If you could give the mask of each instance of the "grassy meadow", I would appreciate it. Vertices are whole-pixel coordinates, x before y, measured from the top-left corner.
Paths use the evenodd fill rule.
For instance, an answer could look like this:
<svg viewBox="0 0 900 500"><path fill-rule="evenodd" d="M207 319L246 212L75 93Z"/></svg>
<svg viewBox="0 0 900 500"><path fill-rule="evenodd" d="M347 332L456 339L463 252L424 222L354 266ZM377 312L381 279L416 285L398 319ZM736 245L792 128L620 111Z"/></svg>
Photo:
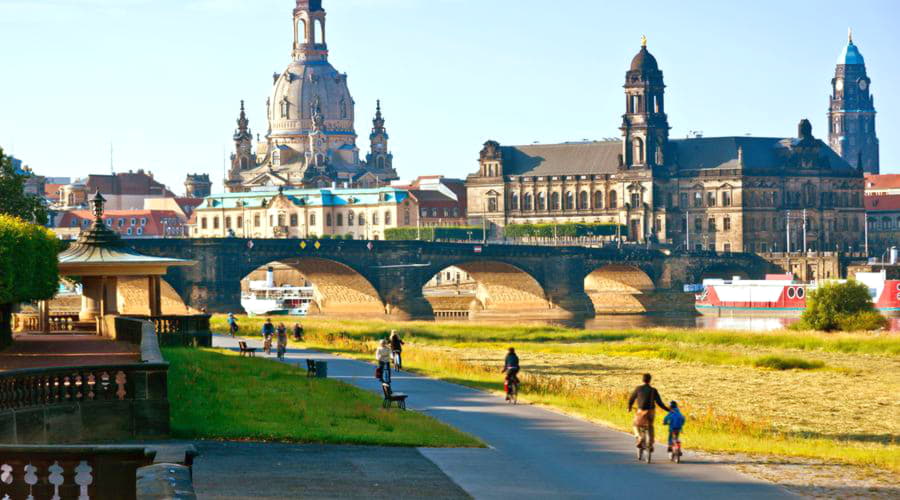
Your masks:
<svg viewBox="0 0 900 500"><path fill-rule="evenodd" d="M507 346L515 346L523 364L523 397L532 403L547 405L627 431L631 420L625 409L627 396L645 371L654 374L654 383L666 400L677 399L688 416L684 445L698 449L780 456L798 456L900 471L900 402L900 336L891 333L727 332L678 329L649 329L610 331L588 331L549 326L505 326L458 323L347 321L303 318L307 345L370 359L377 340L396 327L407 343L404 353L404 367L431 376L487 390L502 390L500 370ZM256 334L263 320L240 317L241 335ZM213 328L224 333L224 317L215 317ZM298 319L284 319L289 326Z"/></svg>
<svg viewBox="0 0 900 500"><path fill-rule="evenodd" d="M380 396L338 381L307 378L305 370L261 358L242 358L230 351L201 349L167 348L162 351L170 364L168 377L172 432L173 437L188 439L215 439L400 446L467 447L482 446L479 441L429 417L413 411L383 410Z"/></svg>

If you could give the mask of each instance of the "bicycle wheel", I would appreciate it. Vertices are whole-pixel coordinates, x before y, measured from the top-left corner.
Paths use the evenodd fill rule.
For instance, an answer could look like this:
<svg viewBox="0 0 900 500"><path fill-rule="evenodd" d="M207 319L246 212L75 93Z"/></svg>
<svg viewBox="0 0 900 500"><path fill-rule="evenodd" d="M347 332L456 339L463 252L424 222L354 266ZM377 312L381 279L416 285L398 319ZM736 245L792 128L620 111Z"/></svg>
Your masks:
<svg viewBox="0 0 900 500"><path fill-rule="evenodd" d="M511 388L511 403L514 405L518 404L517 403L518 384L513 384Z"/></svg>

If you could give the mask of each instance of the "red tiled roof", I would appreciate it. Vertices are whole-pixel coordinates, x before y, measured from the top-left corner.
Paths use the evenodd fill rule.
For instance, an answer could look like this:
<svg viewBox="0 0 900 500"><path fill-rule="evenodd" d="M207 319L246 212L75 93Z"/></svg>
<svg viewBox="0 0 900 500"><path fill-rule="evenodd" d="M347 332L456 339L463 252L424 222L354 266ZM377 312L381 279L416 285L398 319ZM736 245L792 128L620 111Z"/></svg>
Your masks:
<svg viewBox="0 0 900 500"><path fill-rule="evenodd" d="M900 211L900 195L869 195L864 197L866 212L893 212Z"/></svg>
<svg viewBox="0 0 900 500"><path fill-rule="evenodd" d="M171 229L182 226L185 222L177 212L169 210L109 210L104 213L104 220L112 219L111 229L123 236L142 236L147 237L162 236L167 228ZM94 218L90 210L71 210L64 213L58 224L59 228L89 227ZM139 227L142 231L140 235L136 234ZM141 219L145 219L146 223L141 225ZM132 229L132 234L128 234L128 228ZM135 224L131 224L131 219L135 219ZM164 224L164 220L169 222Z"/></svg>
<svg viewBox="0 0 900 500"><path fill-rule="evenodd" d="M49 199L54 200L58 200L60 196L59 192L60 188L64 186L64 184L45 184L44 189L44 196Z"/></svg>
<svg viewBox="0 0 900 500"><path fill-rule="evenodd" d="M882 174L878 175L865 175L865 190L890 189L900 189L900 174Z"/></svg>

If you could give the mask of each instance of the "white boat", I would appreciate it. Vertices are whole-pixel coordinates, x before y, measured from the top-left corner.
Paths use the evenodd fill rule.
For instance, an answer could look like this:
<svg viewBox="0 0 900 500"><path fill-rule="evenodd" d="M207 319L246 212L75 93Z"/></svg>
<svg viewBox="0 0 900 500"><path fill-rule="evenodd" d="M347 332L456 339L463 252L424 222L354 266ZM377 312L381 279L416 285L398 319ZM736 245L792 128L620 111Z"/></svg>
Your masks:
<svg viewBox="0 0 900 500"><path fill-rule="evenodd" d="M276 286L274 282L274 272L272 268L268 268L266 281L250 281L248 292L242 293L241 304L249 316L285 315L298 316L307 316L310 304L314 299L314 288L310 286L294 286L288 285Z"/></svg>

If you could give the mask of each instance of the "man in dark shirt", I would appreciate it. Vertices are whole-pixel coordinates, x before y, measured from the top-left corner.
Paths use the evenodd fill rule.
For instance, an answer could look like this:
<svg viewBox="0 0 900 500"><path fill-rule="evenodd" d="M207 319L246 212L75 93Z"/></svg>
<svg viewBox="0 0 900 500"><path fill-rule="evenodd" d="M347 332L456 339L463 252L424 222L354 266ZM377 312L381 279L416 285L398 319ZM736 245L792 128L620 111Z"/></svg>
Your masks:
<svg viewBox="0 0 900 500"><path fill-rule="evenodd" d="M630 412L636 402L637 410L633 424L634 428L634 432L637 442L637 447L641 447L640 427L648 427L649 450L653 452L654 436L654 427L653 423L655 415L655 407L658 406L668 412L671 411L663 402L657 390L650 385L652 377L649 373L643 375L643 384L635 388L628 401L628 411Z"/></svg>
<svg viewBox="0 0 900 500"><path fill-rule="evenodd" d="M504 363L504 368L502 372L506 372L506 379L518 383L517 374L520 370L519 359L515 352L514 348L510 347Z"/></svg>

